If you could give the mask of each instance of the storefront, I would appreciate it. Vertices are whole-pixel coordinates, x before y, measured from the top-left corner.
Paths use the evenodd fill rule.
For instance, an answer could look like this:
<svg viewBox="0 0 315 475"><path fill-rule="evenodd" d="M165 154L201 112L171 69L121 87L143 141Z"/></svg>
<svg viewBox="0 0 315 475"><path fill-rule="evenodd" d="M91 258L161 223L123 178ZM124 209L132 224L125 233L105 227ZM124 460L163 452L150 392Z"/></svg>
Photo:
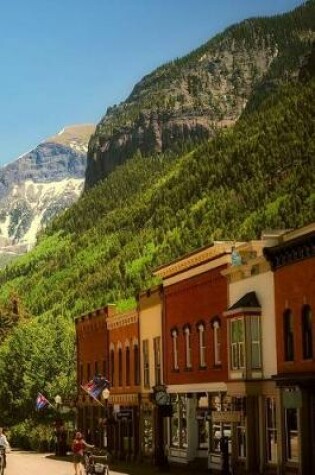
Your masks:
<svg viewBox="0 0 315 475"><path fill-rule="evenodd" d="M215 403L219 409L218 401L222 401L223 396L226 392L226 387L224 383L219 383L215 384L218 390L214 391L209 391L209 389L214 389L214 384L207 383L204 385L205 391L191 387L188 392L182 392L184 388L179 388L178 392L173 392L174 388L170 387L169 390L171 397L172 411L172 415L168 420L167 434L168 450L168 458L170 462L187 463L194 461L201 467L205 468L209 466L210 454L214 454L214 458L220 458L220 449L221 427L228 433L228 428L216 422L212 422L211 414L215 409ZM214 468L220 468L220 460L211 465Z"/></svg>

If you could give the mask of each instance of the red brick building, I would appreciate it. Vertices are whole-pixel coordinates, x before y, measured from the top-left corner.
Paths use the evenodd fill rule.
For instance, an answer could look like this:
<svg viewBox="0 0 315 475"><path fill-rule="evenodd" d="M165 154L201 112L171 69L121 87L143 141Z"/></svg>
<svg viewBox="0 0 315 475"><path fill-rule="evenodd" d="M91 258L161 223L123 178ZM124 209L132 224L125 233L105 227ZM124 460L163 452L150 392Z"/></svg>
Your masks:
<svg viewBox="0 0 315 475"><path fill-rule="evenodd" d="M109 402L109 409L114 413L115 424L111 424L108 428L108 443L113 454L119 458L128 459L133 459L137 458L139 450L139 405L140 383L140 361L139 338L138 311L134 310L128 312L112 314L107 319L109 358L109 378L111 382L111 390Z"/></svg>
<svg viewBox="0 0 315 475"><path fill-rule="evenodd" d="M315 223L306 227L286 233L279 244L271 248L265 249L265 254L274 272L276 320L278 373L274 378L281 389L281 428L282 436L281 459L281 469L286 473L310 474L315 472L315 320L314 316L315 302Z"/></svg>
<svg viewBox="0 0 315 475"><path fill-rule="evenodd" d="M212 429L209 435L209 410L216 401L222 399L226 393L227 369L227 346L226 323L223 313L228 306L227 285L226 279L220 274L230 262L232 247L230 243L219 243L199 250L156 270L155 274L163 279L164 293L164 302L162 326L163 337L164 379L173 407L173 415L169 420L168 433L169 461L188 462L197 458L202 459L207 464L208 450L219 450L218 440L211 440Z"/></svg>
<svg viewBox="0 0 315 475"><path fill-rule="evenodd" d="M109 316L115 312L115 306L110 305L101 308L75 318L77 355L77 376L78 398L77 406L78 412L77 427L85 433L85 437L93 443L102 445L102 432L101 421L104 416L104 408L85 393L80 387L85 384L98 374L108 377L108 335L106 321Z"/></svg>

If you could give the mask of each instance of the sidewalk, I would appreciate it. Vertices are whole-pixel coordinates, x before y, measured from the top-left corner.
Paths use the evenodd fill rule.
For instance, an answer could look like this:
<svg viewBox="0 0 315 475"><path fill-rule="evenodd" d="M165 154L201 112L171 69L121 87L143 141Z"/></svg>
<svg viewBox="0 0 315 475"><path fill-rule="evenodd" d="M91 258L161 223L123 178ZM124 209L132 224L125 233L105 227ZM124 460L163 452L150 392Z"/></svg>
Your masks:
<svg viewBox="0 0 315 475"><path fill-rule="evenodd" d="M109 463L110 470L124 473L130 475L209 475L210 471L205 468L197 467L193 465L187 465L171 464L164 469L160 469L152 464L145 462L126 462L118 460L114 460ZM72 462L72 454L68 454L66 457L61 457L51 454L46 457L54 459Z"/></svg>

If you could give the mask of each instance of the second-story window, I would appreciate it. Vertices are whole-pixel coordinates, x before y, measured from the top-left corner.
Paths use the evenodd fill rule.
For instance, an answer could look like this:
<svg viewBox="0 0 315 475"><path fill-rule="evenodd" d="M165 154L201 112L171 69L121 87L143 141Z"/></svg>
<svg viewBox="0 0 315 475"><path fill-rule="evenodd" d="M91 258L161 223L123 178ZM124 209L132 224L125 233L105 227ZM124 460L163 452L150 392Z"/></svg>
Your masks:
<svg viewBox="0 0 315 475"><path fill-rule="evenodd" d="M122 349L123 348L119 347L118 352L118 385L121 387L123 384L123 362L122 353Z"/></svg>
<svg viewBox="0 0 315 475"><path fill-rule="evenodd" d="M115 353L114 348L111 348L110 351L110 374L111 386L115 386Z"/></svg>
<svg viewBox="0 0 315 475"><path fill-rule="evenodd" d="M261 357L260 334L260 317L258 316L251 316L250 319L251 342L251 367L255 369L260 368L261 368Z"/></svg>
<svg viewBox="0 0 315 475"><path fill-rule="evenodd" d="M144 387L150 387L150 379L149 360L149 342L146 338L146 340L143 340L143 378L144 378L143 381Z"/></svg>
<svg viewBox="0 0 315 475"><path fill-rule="evenodd" d="M178 370L179 369L178 362L178 331L179 330L175 329L171 331L172 341L172 350L173 364L173 368L174 370Z"/></svg>
<svg viewBox="0 0 315 475"><path fill-rule="evenodd" d="M213 321L212 325L213 329L213 337L214 357L214 365L216 366L220 366L221 364L221 324L220 319L216 317Z"/></svg>
<svg viewBox="0 0 315 475"><path fill-rule="evenodd" d="M303 359L311 359L313 356L313 350L312 327L312 316L311 309L309 305L304 305L302 309L302 343L303 355Z"/></svg>
<svg viewBox="0 0 315 475"><path fill-rule="evenodd" d="M291 310L287 309L284 313L283 318L283 324L284 346L284 360L287 361L293 361L294 359L294 345L293 322L293 315Z"/></svg>
<svg viewBox="0 0 315 475"><path fill-rule="evenodd" d="M138 343L134 343L133 350L134 355L133 359L134 363L134 385L139 385L140 383L140 367L139 348Z"/></svg>
<svg viewBox="0 0 315 475"><path fill-rule="evenodd" d="M204 323L200 323L197 328L198 329L199 339L199 364L201 368L204 368L206 365L206 355L205 336L205 327Z"/></svg>
<svg viewBox="0 0 315 475"><path fill-rule="evenodd" d="M158 336L153 339L154 351L154 356L155 376L155 384L157 385L161 384L161 338Z"/></svg>
<svg viewBox="0 0 315 475"><path fill-rule="evenodd" d="M191 331L189 327L187 325L184 329L185 347L186 367L187 368L191 368L192 366L192 361L191 338Z"/></svg>
<svg viewBox="0 0 315 475"><path fill-rule="evenodd" d="M231 369L241 369L245 367L245 341L244 322L244 318L236 318L231 320L230 325L231 354Z"/></svg>
<svg viewBox="0 0 315 475"><path fill-rule="evenodd" d="M130 386L130 349L128 344L125 349L126 367L126 386Z"/></svg>

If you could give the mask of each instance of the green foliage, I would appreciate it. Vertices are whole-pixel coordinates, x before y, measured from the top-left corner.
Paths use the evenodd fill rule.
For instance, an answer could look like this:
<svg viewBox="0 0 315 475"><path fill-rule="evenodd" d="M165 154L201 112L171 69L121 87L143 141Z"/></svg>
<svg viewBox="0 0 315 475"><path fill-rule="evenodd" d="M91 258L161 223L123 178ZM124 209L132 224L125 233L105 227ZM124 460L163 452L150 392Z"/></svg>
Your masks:
<svg viewBox="0 0 315 475"><path fill-rule="evenodd" d="M191 150L187 152L144 156L140 153L117 168L104 180L83 195L75 205L51 223L39 239L38 244L31 252L6 266L0 273L0 378L0 408L4 424L17 424L28 416L33 420L39 420L33 406L38 390L50 398L60 393L63 397L71 395L75 386L74 363L74 332L73 317L113 302L121 311L134 307L137 292L159 282L151 273L155 268L214 240L259 238L265 228L295 228L314 221L315 215L315 119L315 79L304 78L304 82L287 84L250 107L233 128L220 130L212 140L203 141L191 152L192 143L182 145L181 150ZM12 295L18 296L19 308L15 319L6 306ZM199 81L190 76L191 94L198 94ZM40 417L49 425L50 411L41 413ZM174 75L180 64L176 62L168 66ZM232 29L230 34L236 36L237 30Z"/></svg>
<svg viewBox="0 0 315 475"><path fill-rule="evenodd" d="M54 444L53 427L48 425L37 423L34 424L34 421L30 419L26 419L26 420L10 428L10 441L11 445L20 449L29 450L35 450L41 452L45 452L53 450Z"/></svg>

